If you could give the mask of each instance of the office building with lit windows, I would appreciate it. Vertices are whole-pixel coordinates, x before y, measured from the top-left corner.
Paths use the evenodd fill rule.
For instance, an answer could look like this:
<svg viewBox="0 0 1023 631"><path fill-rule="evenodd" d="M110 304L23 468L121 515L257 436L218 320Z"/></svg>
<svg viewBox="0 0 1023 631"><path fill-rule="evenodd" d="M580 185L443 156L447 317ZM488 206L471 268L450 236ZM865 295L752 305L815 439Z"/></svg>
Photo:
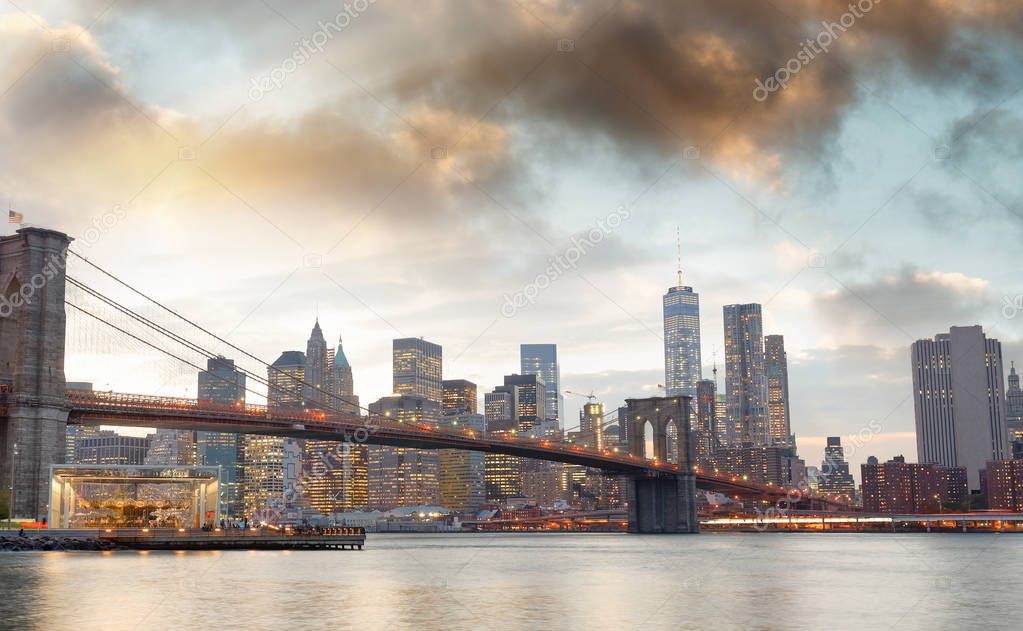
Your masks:
<svg viewBox="0 0 1023 631"><path fill-rule="evenodd" d="M970 490L980 489L980 473L988 461L1005 461L1009 452L1008 443L1001 345L998 340L986 337L980 326L952 327L948 333L937 334L933 340L918 340L911 345L911 359L918 456L922 463L966 468Z"/></svg>
<svg viewBox="0 0 1023 631"><path fill-rule="evenodd" d="M442 347L420 338L393 339L392 348L392 371L393 393L423 398L440 403L443 399L442 360Z"/></svg>
<svg viewBox="0 0 1023 631"><path fill-rule="evenodd" d="M367 455L367 492L369 509L386 510L404 506L437 505L440 499L440 466L438 450L415 449L377 445L369 445ZM369 416L380 416L400 423L423 423L438 426L442 418L440 403L423 397L401 395L382 398L369 405Z"/></svg>
<svg viewBox="0 0 1023 631"><path fill-rule="evenodd" d="M285 490L299 488L301 469L301 450L295 440L263 435L246 435L244 439L243 456L243 493L244 515L250 518L259 512L270 507L283 507L286 498ZM268 406L271 410L277 408L303 408L303 385L305 370L305 355L299 351L285 351L268 368Z"/></svg>
<svg viewBox="0 0 1023 631"><path fill-rule="evenodd" d="M368 456L366 444L307 439L302 441L301 490L310 507L324 515L367 508L368 502ZM305 404L335 413L359 414L358 399L354 396L352 371L340 341L336 349L328 349L318 320L314 325L307 343L303 388Z"/></svg>
<svg viewBox="0 0 1023 631"><path fill-rule="evenodd" d="M771 442L769 426L767 393L761 304L734 304L723 306L726 367L726 396L730 430L729 444L749 444L755 446L769 446Z"/></svg>
<svg viewBox="0 0 1023 631"><path fill-rule="evenodd" d="M455 380L443 380L442 384L443 388L442 411L444 416L473 415L478 413L478 388L476 384L470 381L462 379Z"/></svg>
<svg viewBox="0 0 1023 631"><path fill-rule="evenodd" d="M849 466L844 455L844 449L841 443L841 437L827 437L824 457L818 478L818 490L823 494L853 498L855 494L855 481L849 471Z"/></svg>
<svg viewBox="0 0 1023 631"><path fill-rule="evenodd" d="M946 504L961 502L967 492L964 470L950 472L940 465L930 464L908 463L901 455L881 464L873 455L861 467L863 511L878 513L931 513L942 512Z"/></svg>
<svg viewBox="0 0 1023 631"><path fill-rule="evenodd" d="M522 490L519 472L521 458L504 454L487 453L484 458L485 468L485 486L487 500L498 502L521 496ZM494 391L485 394L485 421L488 435L495 436L517 433L518 423L518 409L519 389L515 386L498 386Z"/></svg>
<svg viewBox="0 0 1023 631"><path fill-rule="evenodd" d="M770 444L775 445L795 444L791 434L790 407L787 356L784 345L784 337L780 335L768 335L764 337L765 361L765 368L767 384L768 421Z"/></svg>
<svg viewBox="0 0 1023 631"><path fill-rule="evenodd" d="M987 500L987 508L994 510L1005 510L1015 512L1023 512L1023 460L1014 459L999 461L991 461L987 463L984 475L984 489Z"/></svg>

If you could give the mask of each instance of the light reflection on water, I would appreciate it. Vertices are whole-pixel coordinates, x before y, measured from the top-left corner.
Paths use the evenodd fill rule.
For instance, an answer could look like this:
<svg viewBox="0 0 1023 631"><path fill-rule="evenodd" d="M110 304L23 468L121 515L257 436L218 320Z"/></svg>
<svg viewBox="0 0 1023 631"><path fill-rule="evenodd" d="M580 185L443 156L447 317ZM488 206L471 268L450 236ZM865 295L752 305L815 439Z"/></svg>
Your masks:
<svg viewBox="0 0 1023 631"><path fill-rule="evenodd" d="M454 630L558 628L605 629L882 629L1019 628L1017 602L1023 590L1023 536L986 534L708 534L697 536L643 536L608 534L371 535L365 551L130 553L0 553L0 629L74 629L78 631L134 629L435 629Z"/></svg>

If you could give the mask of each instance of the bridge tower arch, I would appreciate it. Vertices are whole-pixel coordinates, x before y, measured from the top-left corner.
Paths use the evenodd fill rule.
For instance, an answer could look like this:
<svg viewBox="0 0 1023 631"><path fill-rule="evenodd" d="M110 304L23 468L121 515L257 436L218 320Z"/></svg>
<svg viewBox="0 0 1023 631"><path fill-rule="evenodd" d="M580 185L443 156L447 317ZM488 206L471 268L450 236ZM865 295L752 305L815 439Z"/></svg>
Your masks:
<svg viewBox="0 0 1023 631"><path fill-rule="evenodd" d="M66 316L64 303L66 254L71 238L57 231L26 226L10 236L0 237L0 482L5 489L13 484L13 516L39 519L47 514L49 465L65 461L66 427L69 408L65 393L64 361Z"/></svg>
<svg viewBox="0 0 1023 631"><path fill-rule="evenodd" d="M677 430L675 434L679 471L631 476L628 481L629 531L639 533L698 533L693 465L694 455L690 429L691 396L626 399L627 410L627 432L629 453L638 457L652 457L661 462L668 462L668 425L673 424ZM645 454L644 426L648 423L653 427L653 454Z"/></svg>

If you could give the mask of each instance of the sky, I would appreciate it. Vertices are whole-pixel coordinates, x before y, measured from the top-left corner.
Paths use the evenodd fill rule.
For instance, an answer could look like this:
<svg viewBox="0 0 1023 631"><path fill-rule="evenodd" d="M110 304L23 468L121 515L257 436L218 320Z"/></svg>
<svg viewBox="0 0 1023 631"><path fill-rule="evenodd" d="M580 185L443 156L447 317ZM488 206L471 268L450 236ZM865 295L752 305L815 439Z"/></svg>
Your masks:
<svg viewBox="0 0 1023 631"><path fill-rule="evenodd" d="M1022 230L1023 4L992 0L865 0L857 5L831 0L558 1L554 0L291 2L25 1L0 7L0 191L28 223L62 230L76 237L76 251L259 359L272 360L283 350L301 349L317 316L330 342L341 336L364 404L390 393L390 343L396 337L423 337L444 346L444 377L471 379L485 392L518 369L519 343L558 343L564 390L595 394L611 409L628 397L655 396L663 379L661 296L676 280L678 230L684 282L701 294L703 376L710 377L716 357L723 387L723 304L761 302L767 333L783 333L788 350L793 430L807 464L819 464L826 435L845 435L853 471L869 456L916 458L908 346L955 325L980 324L1003 343L1004 361L1023 359L1020 326L1023 292L1016 262ZM69 313L67 377L122 391L194 396L196 370L73 310ZM168 316L74 259L68 273L175 327ZM567 396L564 419L575 419L584 398ZM238 352L207 336L209 347L242 360ZM73 288L68 299L99 310Z"/></svg>

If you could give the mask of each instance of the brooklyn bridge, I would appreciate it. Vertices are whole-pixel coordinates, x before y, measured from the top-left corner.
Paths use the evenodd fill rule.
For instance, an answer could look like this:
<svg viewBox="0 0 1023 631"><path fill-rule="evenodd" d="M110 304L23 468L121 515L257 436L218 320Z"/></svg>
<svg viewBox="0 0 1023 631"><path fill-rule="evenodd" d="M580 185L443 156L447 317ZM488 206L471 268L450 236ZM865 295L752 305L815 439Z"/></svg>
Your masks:
<svg viewBox="0 0 1023 631"><path fill-rule="evenodd" d="M213 336L194 322L74 252L70 238L61 232L29 226L0 239L0 420L0 477L13 488L13 515L36 518L47 513L50 465L64 462L67 424L125 426L255 434L429 449L453 449L502 454L580 465L622 477L625 482L630 533L697 533L696 490L701 489L766 502L795 497L792 506L821 509L848 508L802 491L753 483L732 475L712 475L695 468L690 428L691 402L689 396L627 399L628 446L626 450L593 449L555 439L491 435L481 432L342 412L343 406L327 404L315 409L290 409L268 400L267 405L219 404L192 399L74 389L66 384L64 366L68 311L77 312L123 337L127 353L143 344L198 370L202 368L175 348L183 348L211 358L216 355L201 342L174 332L66 273L69 257L74 257L187 323ZM149 330L165 343L157 344L94 312L71 297L68 286L116 310L119 315ZM652 453L647 453L647 425L652 429ZM255 358L218 336L219 341Z"/></svg>

